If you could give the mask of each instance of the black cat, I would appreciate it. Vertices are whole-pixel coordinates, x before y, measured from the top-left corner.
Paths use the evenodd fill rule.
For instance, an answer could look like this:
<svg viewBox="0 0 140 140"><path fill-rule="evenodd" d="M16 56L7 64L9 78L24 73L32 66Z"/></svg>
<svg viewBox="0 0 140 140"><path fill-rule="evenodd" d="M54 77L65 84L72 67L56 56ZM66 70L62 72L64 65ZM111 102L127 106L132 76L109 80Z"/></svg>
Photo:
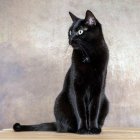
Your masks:
<svg viewBox="0 0 140 140"><path fill-rule="evenodd" d="M109 52L103 36L101 25L95 17L91 11L87 10L86 14L85 19L78 18L70 12L70 15L73 21L73 23L69 30L68 34L69 38L69 43L73 48L72 58L72 62L70 67L66 75L63 88L61 92L56 99L55 104L54 111L56 122L40 124L38 125L21 125L17 123L13 126L15 131L47 131L68 132L84 134L99 134L100 132L109 109L109 104L104 92L105 92L105 84L106 80L107 68L109 56Z"/></svg>

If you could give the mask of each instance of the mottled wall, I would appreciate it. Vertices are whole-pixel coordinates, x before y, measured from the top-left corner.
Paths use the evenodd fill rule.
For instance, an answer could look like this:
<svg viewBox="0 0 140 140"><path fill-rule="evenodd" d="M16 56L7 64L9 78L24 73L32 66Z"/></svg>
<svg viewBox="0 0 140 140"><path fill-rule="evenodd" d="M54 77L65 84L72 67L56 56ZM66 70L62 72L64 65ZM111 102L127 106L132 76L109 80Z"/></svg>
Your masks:
<svg viewBox="0 0 140 140"><path fill-rule="evenodd" d="M105 126L122 127L140 127L140 66L140 0L60 0L0 0L0 129L11 127L14 122L20 122L26 124L31 124L45 122L54 120L53 110L54 100L61 90L65 74L70 64L71 51L72 51L71 47L68 48L67 31L71 23L71 20L67 11L71 11L80 17L84 17L85 11L88 9L92 10L103 26L103 30L107 44L108 44L110 52L110 58L108 70L106 93L110 101L110 112L106 122Z"/></svg>

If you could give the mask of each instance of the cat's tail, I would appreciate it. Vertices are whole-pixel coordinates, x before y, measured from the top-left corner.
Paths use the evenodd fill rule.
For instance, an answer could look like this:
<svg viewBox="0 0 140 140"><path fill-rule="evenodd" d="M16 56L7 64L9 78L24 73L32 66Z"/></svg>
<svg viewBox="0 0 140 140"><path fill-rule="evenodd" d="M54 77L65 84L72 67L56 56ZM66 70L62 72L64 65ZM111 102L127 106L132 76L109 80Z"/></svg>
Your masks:
<svg viewBox="0 0 140 140"><path fill-rule="evenodd" d="M17 132L22 131L57 131L56 124L57 123L54 122L50 123L46 123L34 125L20 125L19 123L15 123L13 126L14 131L19 131Z"/></svg>

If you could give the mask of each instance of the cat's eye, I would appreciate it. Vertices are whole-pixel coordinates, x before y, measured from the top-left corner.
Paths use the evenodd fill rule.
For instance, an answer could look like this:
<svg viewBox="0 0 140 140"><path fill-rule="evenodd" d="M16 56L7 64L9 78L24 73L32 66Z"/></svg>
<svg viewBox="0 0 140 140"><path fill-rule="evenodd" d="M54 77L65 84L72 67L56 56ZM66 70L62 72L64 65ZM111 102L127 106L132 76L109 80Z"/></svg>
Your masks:
<svg viewBox="0 0 140 140"><path fill-rule="evenodd" d="M83 30L79 30L78 33L79 35L83 34Z"/></svg>

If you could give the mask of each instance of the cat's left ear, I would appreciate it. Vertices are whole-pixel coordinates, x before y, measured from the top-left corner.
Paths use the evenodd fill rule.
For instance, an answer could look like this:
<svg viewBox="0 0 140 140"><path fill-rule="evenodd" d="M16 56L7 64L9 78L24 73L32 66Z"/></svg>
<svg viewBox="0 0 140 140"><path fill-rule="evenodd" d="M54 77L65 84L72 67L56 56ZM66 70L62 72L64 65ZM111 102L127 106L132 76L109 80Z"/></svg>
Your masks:
<svg viewBox="0 0 140 140"><path fill-rule="evenodd" d="M86 13L85 18L86 24L90 26L95 25L96 25L96 19L92 12L89 10L87 10Z"/></svg>
<svg viewBox="0 0 140 140"><path fill-rule="evenodd" d="M79 18L75 16L75 15L70 12L69 13L69 14L73 22L77 21Z"/></svg>

